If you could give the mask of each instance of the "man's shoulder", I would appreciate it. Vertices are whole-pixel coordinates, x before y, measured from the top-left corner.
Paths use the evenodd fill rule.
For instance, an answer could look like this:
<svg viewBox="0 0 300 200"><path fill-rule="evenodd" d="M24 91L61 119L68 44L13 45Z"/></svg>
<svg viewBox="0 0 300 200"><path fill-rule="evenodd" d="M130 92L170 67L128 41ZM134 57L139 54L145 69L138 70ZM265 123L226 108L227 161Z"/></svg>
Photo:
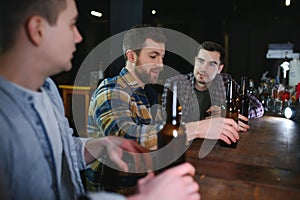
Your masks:
<svg viewBox="0 0 300 200"><path fill-rule="evenodd" d="M115 85L116 85L117 81L119 77L119 75L116 76L108 78L105 79L101 82L100 87L111 87Z"/></svg>
<svg viewBox="0 0 300 200"><path fill-rule="evenodd" d="M1 110L5 113L6 111L11 109L11 107L15 107L17 103L19 103L27 96L25 96L17 90L16 90L15 86L8 81L0 78L0 97L1 95L0 102L0 110ZM18 98L21 98L21 97L23 98L18 100ZM11 112L9 112L5 114L9 114Z"/></svg>
<svg viewBox="0 0 300 200"><path fill-rule="evenodd" d="M167 82L182 81L192 81L192 80L194 77L192 73L188 73L190 74L181 74L174 76L170 77L165 81Z"/></svg>
<svg viewBox="0 0 300 200"><path fill-rule="evenodd" d="M227 80L233 77L229 74L227 73L221 73L219 74L220 76L223 80Z"/></svg>
<svg viewBox="0 0 300 200"><path fill-rule="evenodd" d="M124 85L126 85L124 80L123 80L122 76L118 75L116 76L104 79L101 83L99 87L100 90L108 90L121 88L126 86Z"/></svg>

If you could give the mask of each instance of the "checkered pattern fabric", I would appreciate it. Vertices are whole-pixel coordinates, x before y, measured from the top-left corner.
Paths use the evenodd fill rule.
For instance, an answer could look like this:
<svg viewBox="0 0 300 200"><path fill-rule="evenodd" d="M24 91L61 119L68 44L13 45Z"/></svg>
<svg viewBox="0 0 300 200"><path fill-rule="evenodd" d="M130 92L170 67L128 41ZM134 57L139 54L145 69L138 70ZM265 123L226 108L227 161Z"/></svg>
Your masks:
<svg viewBox="0 0 300 200"><path fill-rule="evenodd" d="M111 135L120 136L125 138L134 140L143 146L149 149L155 149L157 145L157 133L160 129L161 120L162 120L160 107L155 106L151 106L151 102L149 93L156 91L146 86L142 89L129 73L127 69L123 68L118 76L104 80L95 91L90 102L88 120L88 133L90 137L101 137ZM129 187L128 185L133 186L137 178L131 174L125 173L118 173L118 175L114 175L114 178L118 180L119 185L110 186L100 181L113 174L107 174L103 170L105 166L100 162L96 160L86 172L86 181L87 189L93 191L105 190L117 192L125 194Z"/></svg>
<svg viewBox="0 0 300 200"><path fill-rule="evenodd" d="M174 76L166 80L164 91L162 95L162 106L165 107L166 99L166 91L167 93L166 87L175 83L173 82L177 80L179 102L182 107L182 121L185 122L196 121L200 119L199 112L199 107L196 96L194 92L195 79L193 73L188 73L190 74ZM209 91L212 105L218 105L220 106L225 104L226 99L227 81L232 77L228 74L224 73L219 73L209 86ZM264 110L262 104L256 97L252 95L248 95L250 102L250 108L248 118L255 118L263 116ZM239 91L240 85L235 81L235 87L236 91Z"/></svg>

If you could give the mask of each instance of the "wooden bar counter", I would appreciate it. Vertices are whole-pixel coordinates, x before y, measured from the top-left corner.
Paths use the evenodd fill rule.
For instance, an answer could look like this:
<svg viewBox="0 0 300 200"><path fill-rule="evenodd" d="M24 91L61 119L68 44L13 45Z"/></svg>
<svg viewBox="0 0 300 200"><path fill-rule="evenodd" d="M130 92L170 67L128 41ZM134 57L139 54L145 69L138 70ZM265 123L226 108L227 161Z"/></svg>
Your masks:
<svg viewBox="0 0 300 200"><path fill-rule="evenodd" d="M217 143L205 158L199 158L199 153L203 140L198 139L193 142L186 154L187 160L195 166L197 171L195 178L200 185L200 189L202 200L215 200L219 199L226 200L239 199L244 200L281 199L300 199L300 124L284 118L271 116L266 116L256 119L251 119L249 123L251 127L247 132L241 132L239 141L235 149L223 147Z"/></svg>

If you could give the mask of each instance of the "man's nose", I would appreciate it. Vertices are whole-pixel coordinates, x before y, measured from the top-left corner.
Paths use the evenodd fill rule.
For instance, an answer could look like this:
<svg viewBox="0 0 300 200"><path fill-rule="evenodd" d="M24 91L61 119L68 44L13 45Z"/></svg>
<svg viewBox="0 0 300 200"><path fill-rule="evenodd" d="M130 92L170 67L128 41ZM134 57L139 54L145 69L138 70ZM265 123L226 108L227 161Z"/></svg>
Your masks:
<svg viewBox="0 0 300 200"><path fill-rule="evenodd" d="M157 60L157 67L158 65L161 69L163 66L163 57L161 57L159 56Z"/></svg>
<svg viewBox="0 0 300 200"><path fill-rule="evenodd" d="M208 68L208 64L209 63L205 62L201 64L200 63L196 65L198 66L197 67L198 71L203 70L207 70Z"/></svg>

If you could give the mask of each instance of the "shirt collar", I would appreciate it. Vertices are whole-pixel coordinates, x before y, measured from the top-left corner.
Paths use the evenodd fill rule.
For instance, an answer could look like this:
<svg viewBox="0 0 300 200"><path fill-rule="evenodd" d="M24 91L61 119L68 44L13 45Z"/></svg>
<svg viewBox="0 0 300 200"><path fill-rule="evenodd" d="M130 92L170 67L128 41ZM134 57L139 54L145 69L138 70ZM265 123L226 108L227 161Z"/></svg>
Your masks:
<svg viewBox="0 0 300 200"><path fill-rule="evenodd" d="M127 68L126 70L125 66L124 69L123 67L120 73L120 77L124 78L123 79L129 86L130 87L133 89L141 88L139 84L138 83L129 72Z"/></svg>

